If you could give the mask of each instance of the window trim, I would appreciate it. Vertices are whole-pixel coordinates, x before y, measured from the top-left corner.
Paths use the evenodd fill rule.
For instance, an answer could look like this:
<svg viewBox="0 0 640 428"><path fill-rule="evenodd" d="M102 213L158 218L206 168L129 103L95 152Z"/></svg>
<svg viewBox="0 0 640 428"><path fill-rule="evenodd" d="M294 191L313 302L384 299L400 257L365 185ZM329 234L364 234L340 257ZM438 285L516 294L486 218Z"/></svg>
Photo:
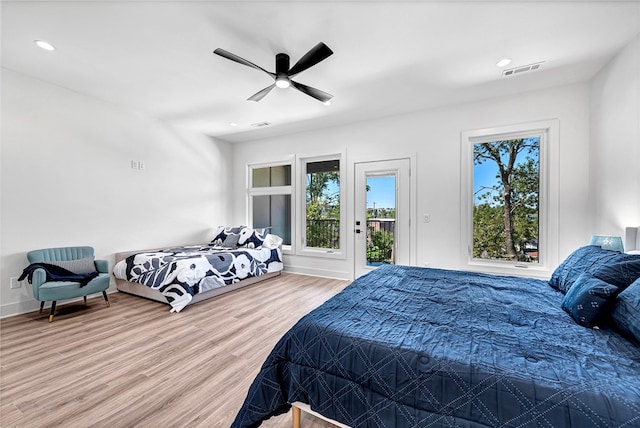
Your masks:
<svg viewBox="0 0 640 428"><path fill-rule="evenodd" d="M297 179L298 185L296 196L298 200L296 205L297 209L296 219L297 239L296 243L297 247L296 255L340 259L346 259L347 255L346 244L346 213L347 209L346 202L346 156L342 153L331 153L333 154L314 156L300 156L297 160L297 171L299 171ZM314 162L325 161L338 159L340 167L340 182L339 189L340 193L339 197L340 205L340 228L339 249L327 249L311 247L307 247L305 242L306 238L306 164Z"/></svg>
<svg viewBox="0 0 640 428"><path fill-rule="evenodd" d="M467 269L506 274L534 276L546 276L551 272L551 268L557 264L558 250L558 214L559 146L558 119L541 121L461 132L461 237L462 263ZM540 177L539 210L539 235L538 239L539 257L538 263L528 263L477 259L472 256L473 240L473 175L474 169L473 146L477 143L504 139L530 137L534 135L540 135L539 171Z"/></svg>
<svg viewBox="0 0 640 428"><path fill-rule="evenodd" d="M290 232L291 240L291 245L282 245L282 250L283 254L295 254L296 235L295 214L295 185L296 179L295 162L293 157L288 158L267 162L255 163L247 165L247 218L248 224L253 225L253 196L287 195L291 195L291 216L290 220L291 228ZM282 166L289 165L291 168L291 185L287 186L257 187L252 187L253 169Z"/></svg>

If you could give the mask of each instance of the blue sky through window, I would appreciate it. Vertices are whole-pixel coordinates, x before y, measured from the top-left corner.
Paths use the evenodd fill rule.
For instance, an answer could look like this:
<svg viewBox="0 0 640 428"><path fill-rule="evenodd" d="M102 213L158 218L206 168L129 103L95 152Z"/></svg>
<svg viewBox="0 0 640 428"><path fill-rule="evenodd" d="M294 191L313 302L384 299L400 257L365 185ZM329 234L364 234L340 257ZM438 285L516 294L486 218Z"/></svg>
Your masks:
<svg viewBox="0 0 640 428"><path fill-rule="evenodd" d="M370 189L367 193L367 208L374 208L374 202L375 204L375 208L395 208L395 176L384 176L380 177L367 177L367 184Z"/></svg>
<svg viewBox="0 0 640 428"><path fill-rule="evenodd" d="M375 203L375 208L395 208L395 176L384 176L380 177L367 177L367 185L369 185L370 189L367 193L367 208L373 208ZM328 182L326 194L338 194L339 191L337 183L333 182Z"/></svg>
<svg viewBox="0 0 640 428"><path fill-rule="evenodd" d="M482 165L474 165L473 185L474 195L474 205L484 201L480 201L479 196L486 193L488 190L480 190L483 188L492 187L497 185L499 181L498 174L498 168L496 162L487 159ZM520 164L526 161L527 157L532 157L537 163L539 156L539 150L534 151L530 154L528 150L522 151L524 152L519 153L516 159L516 165ZM533 137L528 140L539 144L540 138L538 137ZM509 155L504 155L502 159L506 163Z"/></svg>

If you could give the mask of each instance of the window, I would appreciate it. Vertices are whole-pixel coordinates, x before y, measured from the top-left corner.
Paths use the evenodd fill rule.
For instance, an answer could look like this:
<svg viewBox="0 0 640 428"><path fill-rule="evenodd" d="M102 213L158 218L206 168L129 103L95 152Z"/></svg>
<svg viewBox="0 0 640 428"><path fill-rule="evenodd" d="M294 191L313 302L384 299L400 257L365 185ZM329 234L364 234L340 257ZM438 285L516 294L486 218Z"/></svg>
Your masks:
<svg viewBox="0 0 640 428"><path fill-rule="evenodd" d="M539 169L540 135L533 135L526 137L473 143L474 170L473 175L473 241L472 258L479 259L502 260L514 262L538 263L539 220L539 186L540 182Z"/></svg>
<svg viewBox="0 0 640 428"><path fill-rule="evenodd" d="M254 228L271 227L271 232L283 238L283 248L291 248L292 236L292 204L291 189L292 171L291 164L275 164L267 166L249 166L250 180L250 187L249 191L250 201L251 224Z"/></svg>
<svg viewBox="0 0 640 428"><path fill-rule="evenodd" d="M304 194L301 212L302 216L301 227L301 239L303 250L310 249L316 251L321 251L326 254L338 253L342 247L343 238L341 234L341 219L343 215L341 208L341 160L339 156L330 156L318 158L301 159L302 178L304 182Z"/></svg>
<svg viewBox="0 0 640 428"><path fill-rule="evenodd" d="M463 189L462 198L463 238L469 264L492 267L546 269L550 259L557 251L557 235L550 241L550 224L557 224L557 205L552 204L549 191L552 175L548 157L551 136L557 139L554 121L463 133ZM553 148L557 153L557 142Z"/></svg>

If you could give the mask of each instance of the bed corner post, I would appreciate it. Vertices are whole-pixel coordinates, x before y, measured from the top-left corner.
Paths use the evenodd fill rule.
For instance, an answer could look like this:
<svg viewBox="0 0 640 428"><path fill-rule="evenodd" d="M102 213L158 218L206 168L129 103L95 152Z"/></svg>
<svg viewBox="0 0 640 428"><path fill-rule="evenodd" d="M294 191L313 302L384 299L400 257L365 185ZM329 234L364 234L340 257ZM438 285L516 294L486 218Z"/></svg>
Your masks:
<svg viewBox="0 0 640 428"><path fill-rule="evenodd" d="M292 405L292 416L293 428L300 428L301 426L301 412L300 408L299 408L294 405Z"/></svg>

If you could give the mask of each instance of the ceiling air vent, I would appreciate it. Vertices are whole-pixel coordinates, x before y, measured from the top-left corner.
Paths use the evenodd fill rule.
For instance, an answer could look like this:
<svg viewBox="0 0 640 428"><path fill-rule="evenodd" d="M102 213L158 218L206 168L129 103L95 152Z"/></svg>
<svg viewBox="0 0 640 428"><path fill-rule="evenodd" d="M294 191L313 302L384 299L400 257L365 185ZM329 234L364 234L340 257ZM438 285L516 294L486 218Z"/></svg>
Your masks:
<svg viewBox="0 0 640 428"><path fill-rule="evenodd" d="M269 122L264 121L262 122L258 122L250 124L251 127L262 127L269 126L272 124Z"/></svg>
<svg viewBox="0 0 640 428"><path fill-rule="evenodd" d="M542 65L545 62L538 62L540 63L536 63L523 66L509 69L503 71L502 75L503 77L507 77L516 75L540 69Z"/></svg>

